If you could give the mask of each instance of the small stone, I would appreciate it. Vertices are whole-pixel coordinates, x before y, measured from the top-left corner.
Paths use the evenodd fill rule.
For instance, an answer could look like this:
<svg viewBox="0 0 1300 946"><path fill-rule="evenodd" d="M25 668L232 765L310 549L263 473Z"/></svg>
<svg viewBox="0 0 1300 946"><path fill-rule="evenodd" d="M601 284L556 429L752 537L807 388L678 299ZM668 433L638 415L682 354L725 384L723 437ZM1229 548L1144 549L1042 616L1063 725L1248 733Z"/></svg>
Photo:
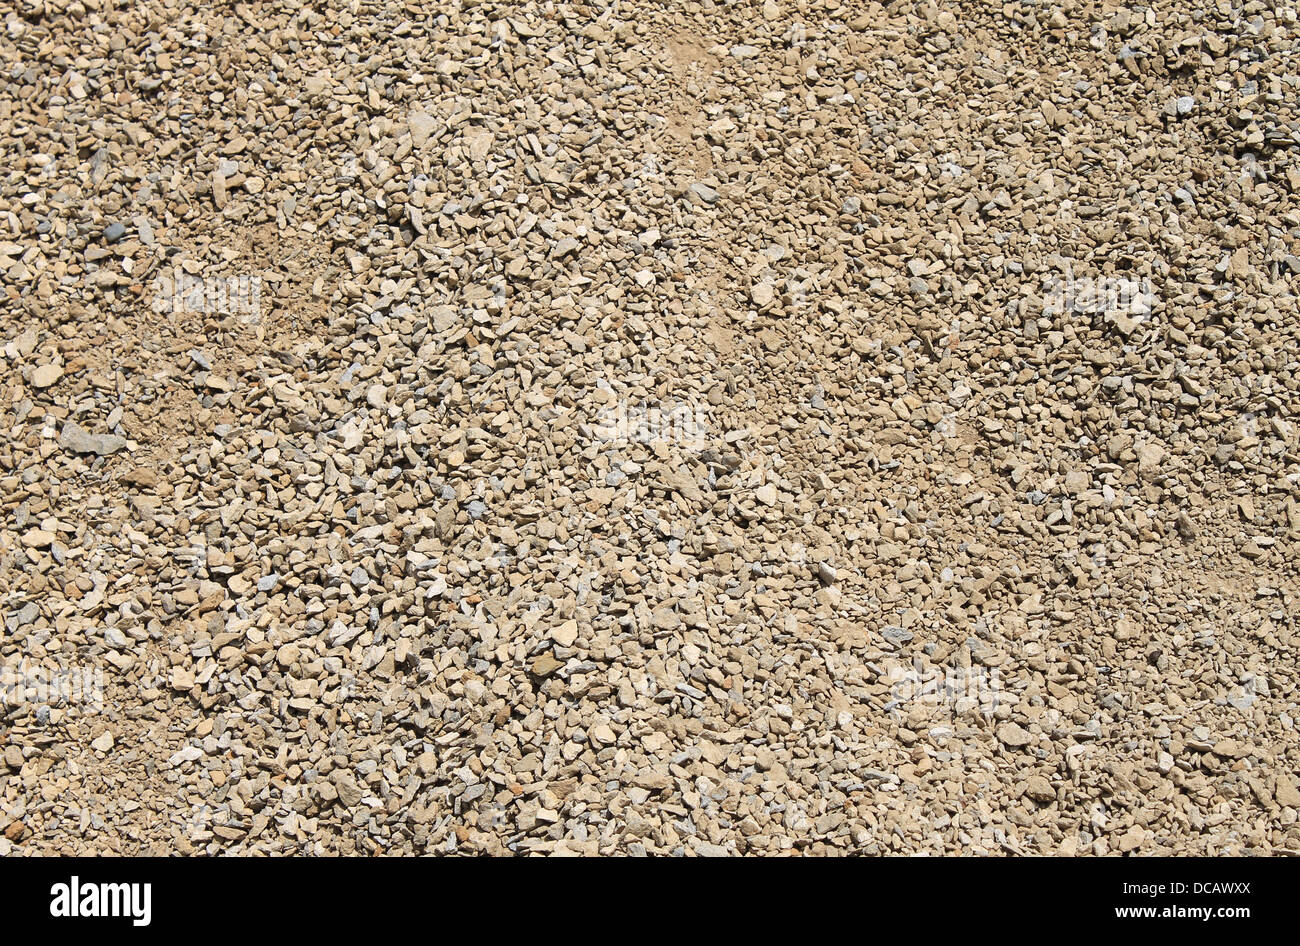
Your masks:
<svg viewBox="0 0 1300 946"><path fill-rule="evenodd" d="M170 756L168 760L169 766L174 768L182 765L187 762L193 762L202 758L204 754L203 750L199 746L190 745L182 748Z"/></svg>
<svg viewBox="0 0 1300 946"><path fill-rule="evenodd" d="M1012 748L1019 748L1029 745L1033 740L1031 734L1014 722L1006 722L999 726L996 734L998 739L1005 745Z"/></svg>
<svg viewBox="0 0 1300 946"><path fill-rule="evenodd" d="M34 602L28 602L14 613L11 629L17 629L26 627L34 624L40 614L39 606Z"/></svg>
<svg viewBox="0 0 1300 946"><path fill-rule="evenodd" d="M1251 747L1235 739L1223 739L1214 744L1211 750L1213 754L1225 758L1244 758L1252 753Z"/></svg>
<svg viewBox="0 0 1300 946"><path fill-rule="evenodd" d="M86 431L74 422L70 421L64 423L60 436L60 443L64 449L76 453L104 456L115 453L127 447L127 441L120 436L109 434L93 434Z"/></svg>
<svg viewBox="0 0 1300 946"><path fill-rule="evenodd" d="M1284 774L1279 774L1276 781L1275 800L1279 806L1300 809L1300 792L1297 788L1295 782L1288 776Z"/></svg>
<svg viewBox="0 0 1300 946"><path fill-rule="evenodd" d="M1165 451L1157 445L1148 443L1136 447L1136 452L1139 462L1139 469L1144 472L1153 472L1158 470L1165 457Z"/></svg>
<svg viewBox="0 0 1300 946"><path fill-rule="evenodd" d="M159 479L154 471L142 468L136 468L122 475L119 481L127 485L134 486L145 489L150 489L158 485Z"/></svg>
<svg viewBox="0 0 1300 946"><path fill-rule="evenodd" d="M891 625L882 627L880 633L883 638L896 646L901 646L910 642L914 639L914 635L906 629L898 626Z"/></svg>
<svg viewBox="0 0 1300 946"><path fill-rule="evenodd" d="M531 666L531 671L535 676L543 678L547 677L553 674L563 666L561 662L557 660L550 654L543 654L534 660Z"/></svg>
<svg viewBox="0 0 1300 946"><path fill-rule="evenodd" d="M440 127L442 123L435 118L421 111L415 111L408 114L407 119L413 147L417 151L423 149Z"/></svg>
<svg viewBox="0 0 1300 946"><path fill-rule="evenodd" d="M1049 782L1044 776L1031 776L1026 785L1026 795L1037 802L1045 804L1056 801L1056 793Z"/></svg>
<svg viewBox="0 0 1300 946"><path fill-rule="evenodd" d="M331 776L331 782L335 789L340 803L347 808L353 808L360 804L364 794L352 773L342 770L336 770Z"/></svg>
<svg viewBox="0 0 1300 946"><path fill-rule="evenodd" d="M22 540L23 545L30 548L47 548L54 542L56 537L54 533L40 529L34 529L24 533Z"/></svg>
<svg viewBox="0 0 1300 946"><path fill-rule="evenodd" d="M1145 835L1141 827L1135 825L1119 838L1117 846L1120 853L1128 853L1139 848L1145 839Z"/></svg>
<svg viewBox="0 0 1300 946"><path fill-rule="evenodd" d="M576 640L578 635L578 625L576 621L569 620L552 629L551 634L552 639L558 644L564 647L572 647Z"/></svg>
<svg viewBox="0 0 1300 946"><path fill-rule="evenodd" d="M41 389L48 388L57 382L63 375L63 367L53 364L39 366L32 371L31 382L34 387Z"/></svg>
<svg viewBox="0 0 1300 946"><path fill-rule="evenodd" d="M706 204L711 205L717 203L720 198L719 192L710 186L701 182L693 182L690 187L690 191Z"/></svg>

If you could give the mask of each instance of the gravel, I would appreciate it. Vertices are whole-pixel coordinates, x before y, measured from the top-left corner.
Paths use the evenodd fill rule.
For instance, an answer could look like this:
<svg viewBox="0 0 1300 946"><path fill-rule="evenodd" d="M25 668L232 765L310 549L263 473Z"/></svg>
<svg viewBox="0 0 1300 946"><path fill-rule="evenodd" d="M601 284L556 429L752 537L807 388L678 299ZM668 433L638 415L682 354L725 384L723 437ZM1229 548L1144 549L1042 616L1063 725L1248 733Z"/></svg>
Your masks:
<svg viewBox="0 0 1300 946"><path fill-rule="evenodd" d="M1261 3L1113 5L875 3L631 4L239 4L236 19L208 8L46 1L8 13L0 40L0 128L8 160L0 177L0 696L0 838L6 853L523 854L1300 854L1296 545L1300 532L1296 291L1300 272L1300 85L1295 11Z"/></svg>

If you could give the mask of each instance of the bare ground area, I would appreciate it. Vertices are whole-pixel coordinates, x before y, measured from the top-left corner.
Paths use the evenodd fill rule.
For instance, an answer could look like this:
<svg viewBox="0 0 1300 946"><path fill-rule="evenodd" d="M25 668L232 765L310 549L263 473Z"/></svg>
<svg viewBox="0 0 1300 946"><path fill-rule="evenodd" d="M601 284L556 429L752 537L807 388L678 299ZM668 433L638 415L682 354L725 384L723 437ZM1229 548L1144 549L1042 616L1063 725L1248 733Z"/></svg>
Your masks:
<svg viewBox="0 0 1300 946"><path fill-rule="evenodd" d="M1294 8L1262 3L534 3L210 3L18 0L0 35L0 780L0 853L1300 854L1298 671L1300 152L1300 29Z"/></svg>

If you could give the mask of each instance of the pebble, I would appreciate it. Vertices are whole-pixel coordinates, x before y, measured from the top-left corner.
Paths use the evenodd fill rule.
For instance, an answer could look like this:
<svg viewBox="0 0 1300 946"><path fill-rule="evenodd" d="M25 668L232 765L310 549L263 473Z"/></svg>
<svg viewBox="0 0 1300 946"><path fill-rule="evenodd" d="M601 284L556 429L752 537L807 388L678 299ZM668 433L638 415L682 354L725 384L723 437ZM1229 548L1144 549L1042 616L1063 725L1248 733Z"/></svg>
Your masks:
<svg viewBox="0 0 1300 946"><path fill-rule="evenodd" d="M63 375L63 368L57 364L41 365L32 371L31 380L33 387L40 389L48 388L56 383Z"/></svg>
<svg viewBox="0 0 1300 946"><path fill-rule="evenodd" d="M579 633L578 625L576 621L571 620L563 623L552 630L551 637L556 643L564 647L572 647L576 641Z"/></svg>
<svg viewBox="0 0 1300 946"><path fill-rule="evenodd" d="M1005 745L1011 748L1021 748L1028 745L1033 741L1033 737L1025 730L1016 723L1010 722L998 726L997 735L998 739Z"/></svg>
<svg viewBox="0 0 1300 946"><path fill-rule="evenodd" d="M690 190L706 204L711 205L717 203L720 198L719 192L714 188L702 182L697 181L691 184Z"/></svg>
<svg viewBox="0 0 1300 946"><path fill-rule="evenodd" d="M64 424L60 436L60 442L64 449L79 454L95 454L101 456L113 454L127 447L128 443L124 438L113 434L96 434L88 432L74 422L69 421Z"/></svg>

